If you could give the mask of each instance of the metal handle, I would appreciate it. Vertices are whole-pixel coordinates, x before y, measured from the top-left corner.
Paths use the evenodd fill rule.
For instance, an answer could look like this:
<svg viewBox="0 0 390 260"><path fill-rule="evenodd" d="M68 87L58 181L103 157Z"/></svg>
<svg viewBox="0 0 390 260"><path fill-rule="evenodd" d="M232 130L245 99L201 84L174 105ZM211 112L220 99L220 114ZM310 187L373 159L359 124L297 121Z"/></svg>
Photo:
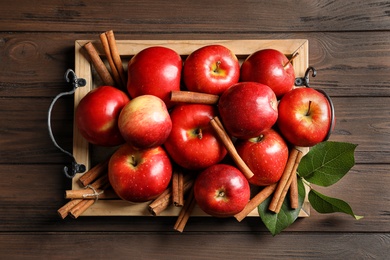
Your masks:
<svg viewBox="0 0 390 260"><path fill-rule="evenodd" d="M65 74L65 79L68 83L72 83L73 89L68 92L64 92L59 94L55 97L50 105L48 112L48 128L50 137L54 145L61 151L72 158L72 163L71 172L69 172L69 167L65 165L63 170L65 175L69 178L73 178L77 173L83 173L86 169L85 165L77 163L73 155L69 152L63 149L56 141L53 134L51 126L51 115L54 105L59 98L66 95L73 95L78 87L82 87L86 85L86 80L82 78L78 78L73 70L68 69Z"/></svg>
<svg viewBox="0 0 390 260"><path fill-rule="evenodd" d="M335 122L334 118L335 116L334 105L332 100L330 97L324 90L320 89L314 89L316 90L323 94L328 101L330 106L331 114L331 122L326 136L323 141L327 141L328 140L330 136ZM305 73L304 77L299 77L295 79L295 85L298 86L305 86L310 88L309 80L310 81L309 75L312 70L312 77L314 77L318 74L314 67L310 66L311 67L308 67Z"/></svg>

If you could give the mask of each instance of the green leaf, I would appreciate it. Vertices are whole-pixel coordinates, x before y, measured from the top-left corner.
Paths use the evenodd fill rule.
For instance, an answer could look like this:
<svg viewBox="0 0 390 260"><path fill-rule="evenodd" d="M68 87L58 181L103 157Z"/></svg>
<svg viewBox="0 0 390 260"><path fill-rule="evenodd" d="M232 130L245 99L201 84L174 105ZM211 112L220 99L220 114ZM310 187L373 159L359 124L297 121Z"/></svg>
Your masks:
<svg viewBox="0 0 390 260"><path fill-rule="evenodd" d="M283 230L292 224L298 217L300 211L302 207L305 196L305 188L301 179L298 176L298 195L299 193L298 199L299 205L297 209L291 209L290 206L289 196L286 196L281 209L277 214L268 210L269 205L272 199L272 195L269 197L262 203L258 207L258 211L262 221L270 232L274 236L278 234Z"/></svg>
<svg viewBox="0 0 390 260"><path fill-rule="evenodd" d="M348 214L358 220L359 219L363 218L363 216L358 216L354 214L349 204L344 201L339 199L326 196L312 189L311 189L308 195L308 198L311 205L317 212L322 213L331 213L340 212Z"/></svg>
<svg viewBox="0 0 390 260"><path fill-rule="evenodd" d="M354 152L357 145L355 144L340 142L335 142L327 141L318 144L311 148L309 152L303 157L298 167L298 174L311 183L325 187L332 185L341 179L355 164Z"/></svg>

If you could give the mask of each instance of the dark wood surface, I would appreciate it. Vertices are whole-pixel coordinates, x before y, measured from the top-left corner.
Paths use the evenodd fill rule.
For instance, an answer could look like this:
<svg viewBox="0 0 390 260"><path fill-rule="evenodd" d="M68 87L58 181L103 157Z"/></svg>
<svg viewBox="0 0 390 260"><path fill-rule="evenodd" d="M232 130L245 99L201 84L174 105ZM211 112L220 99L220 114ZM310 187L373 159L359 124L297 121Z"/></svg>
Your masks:
<svg viewBox="0 0 390 260"><path fill-rule="evenodd" d="M163 1L153 0L131 1L84 1L80 0L35 2L2 0L0 4L0 242L0 259L44 258L49 259L209 259L279 259L283 258L364 259L386 259L390 251L390 39L390 5L388 1L249 1ZM98 39L99 33L114 29L116 39L309 39L309 64L317 69L319 75L311 81L312 86L324 89L334 100L338 120L332 140L357 143L356 164L341 182L323 191L328 195L347 200L356 214L365 216L359 221L342 214L322 215L313 210L310 218L303 218L273 238L257 218L247 218L241 224L232 219L190 218L183 234L173 230L175 217L87 217L60 219L55 211L67 201L63 198L64 190L70 188L71 183L62 173L62 167L69 159L53 146L47 131L47 111L53 97L69 88L64 79L65 69L74 68L74 41L81 39ZM72 97L58 101L53 114L53 131L63 147L68 150L72 149L73 107Z"/></svg>

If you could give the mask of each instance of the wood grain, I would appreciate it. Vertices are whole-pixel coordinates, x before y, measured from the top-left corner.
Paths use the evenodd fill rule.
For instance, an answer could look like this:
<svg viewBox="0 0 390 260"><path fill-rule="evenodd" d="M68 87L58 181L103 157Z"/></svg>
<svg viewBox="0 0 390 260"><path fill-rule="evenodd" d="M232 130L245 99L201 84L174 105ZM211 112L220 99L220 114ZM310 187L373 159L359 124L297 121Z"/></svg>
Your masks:
<svg viewBox="0 0 390 260"><path fill-rule="evenodd" d="M135 231L140 232L145 231L152 232L171 231L175 221L175 217L81 217L76 220L69 219L61 220L56 212L63 205L68 201L64 199L65 190L70 188L70 181L64 176L61 165L49 165L45 164L39 165L14 165L0 164L0 209L0 231L71 231ZM356 221L350 216L339 214L333 214L327 215L319 214L312 210L310 218L302 218L287 230L291 231L308 232L314 231L319 232L390 232L390 214L387 208L390 191L383 183L390 183L389 169L388 165L376 164L358 164L345 177L332 187L324 188L312 187L326 195L336 197L347 201L357 215L364 215L363 219ZM186 231L191 232L230 232L238 232L265 231L265 227L260 223L258 218L254 217L246 218L240 223L233 219L221 219L205 217L192 217L186 226Z"/></svg>
<svg viewBox="0 0 390 260"><path fill-rule="evenodd" d="M138 233L119 233L105 232L83 233L69 233L59 232L54 234L42 232L29 234L11 233L1 233L0 238L0 250L3 256L8 258L24 258L31 255L40 259L50 254L50 259L87 258L94 256L103 259L109 258L114 259L121 259L126 256L136 259L180 259L184 256L194 259L208 259L215 254L220 259L282 259L286 258L293 259L307 258L312 259L387 259L390 242L390 235L373 233L352 235L348 234L297 233L274 237L268 234L254 232L250 235L238 233L232 236L225 233L211 233L197 232L189 234L155 233L144 232Z"/></svg>
<svg viewBox="0 0 390 260"><path fill-rule="evenodd" d="M131 35L115 32L116 38L124 40L141 39L171 40L218 39L222 40L235 39L309 39L309 64L317 69L317 76L311 79L311 85L328 91L331 96L390 96L388 85L390 72L390 44L390 33L368 32L364 34L359 32L293 33L277 33L227 34L220 35L210 34L203 35L183 34L162 34L147 36L141 34ZM64 73L69 68L74 69L74 40L98 39L98 34L52 33L54 34L33 33L25 35L20 33L8 34L0 32L0 57L2 61L0 65L0 95L5 96L20 96L53 97L61 92L69 90L69 85L65 82ZM375 45L375 49L370 48Z"/></svg>
<svg viewBox="0 0 390 260"><path fill-rule="evenodd" d="M390 194L388 189L390 164L390 4L384 0L330 1L249 1L183 1L133 0L129 1L77 0L63 1L55 0L37 4L33 1L19 1L3 0L0 9L0 253L0 259L44 258L57 259L108 258L167 259L191 258L262 259L304 258L333 259L387 259L390 245ZM234 219L190 218L183 235L172 230L176 219L171 217L87 217L60 219L55 211L65 203L64 190L71 188L71 181L64 176L61 169L70 159L55 148L49 139L47 127L47 111L52 99L61 92L71 90L64 78L65 71L75 65L75 40L98 39L100 33L113 29L118 40L177 40L294 39L309 39L309 64L317 69L318 75L310 81L312 87L324 89L334 99L337 123L331 140L357 143L356 165L338 184L327 188L313 187L326 195L340 198L348 202L356 214L365 216L359 222L344 214L320 214L312 210L310 217L300 219L280 235L273 238L257 218L246 218L240 224ZM67 149L72 150L73 112L73 96L59 101L53 112L53 130L60 144Z"/></svg>
<svg viewBox="0 0 390 260"><path fill-rule="evenodd" d="M71 1L65 2L57 0L41 5L38 9L34 2L27 2L22 5L16 1L7 0L2 2L0 25L0 31L36 31L38 27L40 31L95 31L105 31L109 28L115 31L124 31L130 33L136 33L151 34L168 32L173 33L204 33L215 32L220 34L230 32L256 32L325 31L358 31L387 30L390 25L390 19L387 12L389 7L387 1L366 1L362 0L351 3L343 1L327 1L315 2L307 0L297 3L293 1L275 1L271 3L259 1L227 1L216 0L211 5L206 1L182 1L162 2L157 0L145 1L112 1L108 2L101 0L91 2L77 1ZM94 22L97 16L100 22Z"/></svg>

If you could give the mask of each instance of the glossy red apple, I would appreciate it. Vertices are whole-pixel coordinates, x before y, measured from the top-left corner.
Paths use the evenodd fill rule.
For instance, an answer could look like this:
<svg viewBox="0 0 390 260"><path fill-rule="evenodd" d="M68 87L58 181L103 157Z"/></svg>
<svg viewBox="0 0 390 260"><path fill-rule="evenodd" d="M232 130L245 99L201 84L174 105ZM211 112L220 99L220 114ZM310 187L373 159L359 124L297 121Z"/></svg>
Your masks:
<svg viewBox="0 0 390 260"><path fill-rule="evenodd" d="M134 146L134 147L142 149L154 147L162 145L168 137L172 128L172 122L168 111L164 101L156 96L150 95L141 95L131 100L122 110L119 116L118 125L121 134L126 141L128 143Z"/></svg>
<svg viewBox="0 0 390 260"><path fill-rule="evenodd" d="M121 199L132 202L143 202L151 200L160 195L168 186L172 176L172 167L171 162L166 152L161 146L149 149L140 150L134 148L128 144L124 144L112 155L109 161L108 172L109 181L113 189Z"/></svg>
<svg viewBox="0 0 390 260"><path fill-rule="evenodd" d="M296 146L309 147L323 141L326 137L331 126L331 108L327 98L320 92L311 88L297 88L284 95L279 104L279 116L277 124L283 137L290 143Z"/></svg>
<svg viewBox="0 0 390 260"><path fill-rule="evenodd" d="M282 136L273 129L268 129L261 133L260 136L244 140L237 140L235 146L238 153L243 160L255 175L248 180L251 184L259 186L266 186L278 182L282 175L288 159L289 152L288 147Z"/></svg>
<svg viewBox="0 0 390 260"><path fill-rule="evenodd" d="M214 106L199 104L181 104L175 106L171 112L172 130L164 145L168 153L175 163L183 167L189 169L203 169L219 162L224 158L227 152L222 142L221 143L209 123L211 119L217 115L217 110Z"/></svg>
<svg viewBox="0 0 390 260"><path fill-rule="evenodd" d="M241 66L241 81L252 81L261 83L269 86L275 93L278 99L280 98L294 87L295 77L294 69L288 58L280 51L273 49L263 49L252 54L245 60Z"/></svg>
<svg viewBox="0 0 390 260"><path fill-rule="evenodd" d="M239 82L231 87L223 93L218 102L218 106L221 119L228 133L233 136L242 139L247 139L258 136L265 130L271 128L275 123L278 116L277 100L273 91L266 85L254 82Z"/></svg>
<svg viewBox="0 0 390 260"><path fill-rule="evenodd" d="M169 48L161 46L153 46L144 49L131 58L128 64L128 76L127 89L131 97L134 98L138 96L147 94L154 95L162 99L168 107L172 106L170 99L170 92L174 90L180 90L181 75L183 62L179 54L175 51Z"/></svg>
<svg viewBox="0 0 390 260"><path fill-rule="evenodd" d="M82 98L76 108L75 115L75 123L80 133L89 143L101 146L115 146L125 142L120 133L118 126L118 117L123 107L129 102L129 98L126 93L112 86L101 86L92 90Z"/></svg>
<svg viewBox="0 0 390 260"><path fill-rule="evenodd" d="M199 207L207 214L217 217L227 217L232 216L242 211L250 199L250 186L245 176L236 168L230 165L222 164L216 164L202 171L197 177L194 184L194 196Z"/></svg>
<svg viewBox="0 0 390 260"><path fill-rule="evenodd" d="M183 78L186 88L191 91L212 94L219 95L221 94L232 85L239 81L240 67L239 62L235 54L228 48L222 45L214 44L216 45L208 45L200 48L191 53L184 62L183 73Z"/></svg>

